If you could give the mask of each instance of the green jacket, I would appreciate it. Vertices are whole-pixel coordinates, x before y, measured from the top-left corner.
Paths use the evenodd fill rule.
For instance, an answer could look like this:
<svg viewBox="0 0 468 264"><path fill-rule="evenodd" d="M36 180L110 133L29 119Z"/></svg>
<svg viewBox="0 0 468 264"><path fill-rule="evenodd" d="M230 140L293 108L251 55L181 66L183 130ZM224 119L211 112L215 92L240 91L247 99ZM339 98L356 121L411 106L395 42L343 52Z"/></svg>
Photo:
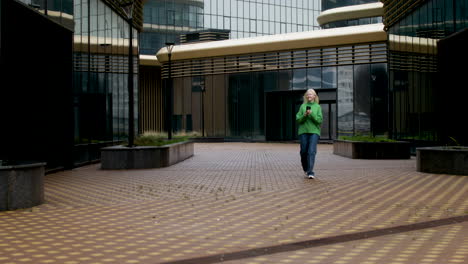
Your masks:
<svg viewBox="0 0 468 264"><path fill-rule="evenodd" d="M323 119L321 106L317 103L313 102L311 103L304 103L300 106L299 110L296 115L296 120L299 124L298 135L309 133L321 135L321 126ZM308 116L304 116L307 106L311 106L311 114Z"/></svg>

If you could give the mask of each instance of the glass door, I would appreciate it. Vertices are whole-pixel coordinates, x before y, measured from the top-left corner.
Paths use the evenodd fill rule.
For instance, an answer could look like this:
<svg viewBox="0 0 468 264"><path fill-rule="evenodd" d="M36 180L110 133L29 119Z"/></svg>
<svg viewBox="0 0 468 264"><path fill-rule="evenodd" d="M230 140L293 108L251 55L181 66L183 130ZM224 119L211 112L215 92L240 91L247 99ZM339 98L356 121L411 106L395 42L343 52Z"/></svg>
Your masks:
<svg viewBox="0 0 468 264"><path fill-rule="evenodd" d="M331 140L336 139L336 102L330 101L321 101L320 103L322 110L323 117L323 121L321 130L321 134L320 139L323 140Z"/></svg>

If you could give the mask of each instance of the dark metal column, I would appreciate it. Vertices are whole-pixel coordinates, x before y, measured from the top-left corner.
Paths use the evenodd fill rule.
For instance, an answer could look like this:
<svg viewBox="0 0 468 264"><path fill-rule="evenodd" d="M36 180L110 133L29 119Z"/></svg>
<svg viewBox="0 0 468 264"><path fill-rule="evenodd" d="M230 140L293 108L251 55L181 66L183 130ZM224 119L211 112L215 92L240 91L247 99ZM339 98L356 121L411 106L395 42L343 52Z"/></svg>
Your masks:
<svg viewBox="0 0 468 264"><path fill-rule="evenodd" d="M168 52L168 73L167 88L166 86L167 92L167 101L166 120L168 135L168 140L172 139L172 127L173 105L173 82L171 74L171 62L172 50L174 46L174 43L167 42L166 45Z"/></svg>
<svg viewBox="0 0 468 264"><path fill-rule="evenodd" d="M133 22L133 18L131 16L128 20L129 26L129 59L128 63L129 65L128 86L129 104L129 108L128 115L129 113L128 136L128 146L133 148L134 144L134 136L135 138L134 131L134 97L133 64L133 30L132 26Z"/></svg>

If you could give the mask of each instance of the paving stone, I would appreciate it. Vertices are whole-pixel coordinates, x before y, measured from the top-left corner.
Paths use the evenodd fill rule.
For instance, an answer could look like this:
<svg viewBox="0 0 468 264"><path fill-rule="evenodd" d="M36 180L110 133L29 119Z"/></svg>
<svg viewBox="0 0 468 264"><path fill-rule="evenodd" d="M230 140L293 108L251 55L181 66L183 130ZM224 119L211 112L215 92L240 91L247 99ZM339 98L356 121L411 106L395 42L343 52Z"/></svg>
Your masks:
<svg viewBox="0 0 468 264"><path fill-rule="evenodd" d="M298 144L276 143L196 143L194 157L167 168L115 171L101 170L97 164L45 175L45 204L30 209L0 212L0 263L214 263L223 261L229 263L385 263L403 264L424 263L468 263L468 177L416 172L416 161L414 157L409 160L356 160L332 155L332 145L319 144L316 166L317 179L305 179L300 165Z"/></svg>

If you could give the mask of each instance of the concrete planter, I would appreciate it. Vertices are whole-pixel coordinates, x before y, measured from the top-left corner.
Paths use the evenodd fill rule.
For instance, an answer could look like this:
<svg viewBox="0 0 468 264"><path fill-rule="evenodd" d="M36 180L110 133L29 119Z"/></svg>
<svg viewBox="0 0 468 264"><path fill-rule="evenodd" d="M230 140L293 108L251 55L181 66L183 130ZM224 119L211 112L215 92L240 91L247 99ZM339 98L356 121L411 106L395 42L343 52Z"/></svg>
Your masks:
<svg viewBox="0 0 468 264"><path fill-rule="evenodd" d="M123 145L107 147L101 149L101 169L141 169L165 167L178 163L194 155L194 143L191 141L186 141L158 147L154 146L137 146L130 148Z"/></svg>
<svg viewBox="0 0 468 264"><path fill-rule="evenodd" d="M4 166L0 165L0 211L8 210L12 210L24 208L29 208L44 203L44 183L45 167L46 163L28 163L30 164L10 165Z"/></svg>
<svg viewBox="0 0 468 264"><path fill-rule="evenodd" d="M441 146L439 147L430 147L418 148L416 149L417 163L417 171L422 172L442 174L468 175L468 147L449 147Z"/></svg>
<svg viewBox="0 0 468 264"><path fill-rule="evenodd" d="M333 153L336 155L342 156L354 159L410 159L410 143L401 141L395 142L368 142L360 141L338 140L334 140L333 147Z"/></svg>

